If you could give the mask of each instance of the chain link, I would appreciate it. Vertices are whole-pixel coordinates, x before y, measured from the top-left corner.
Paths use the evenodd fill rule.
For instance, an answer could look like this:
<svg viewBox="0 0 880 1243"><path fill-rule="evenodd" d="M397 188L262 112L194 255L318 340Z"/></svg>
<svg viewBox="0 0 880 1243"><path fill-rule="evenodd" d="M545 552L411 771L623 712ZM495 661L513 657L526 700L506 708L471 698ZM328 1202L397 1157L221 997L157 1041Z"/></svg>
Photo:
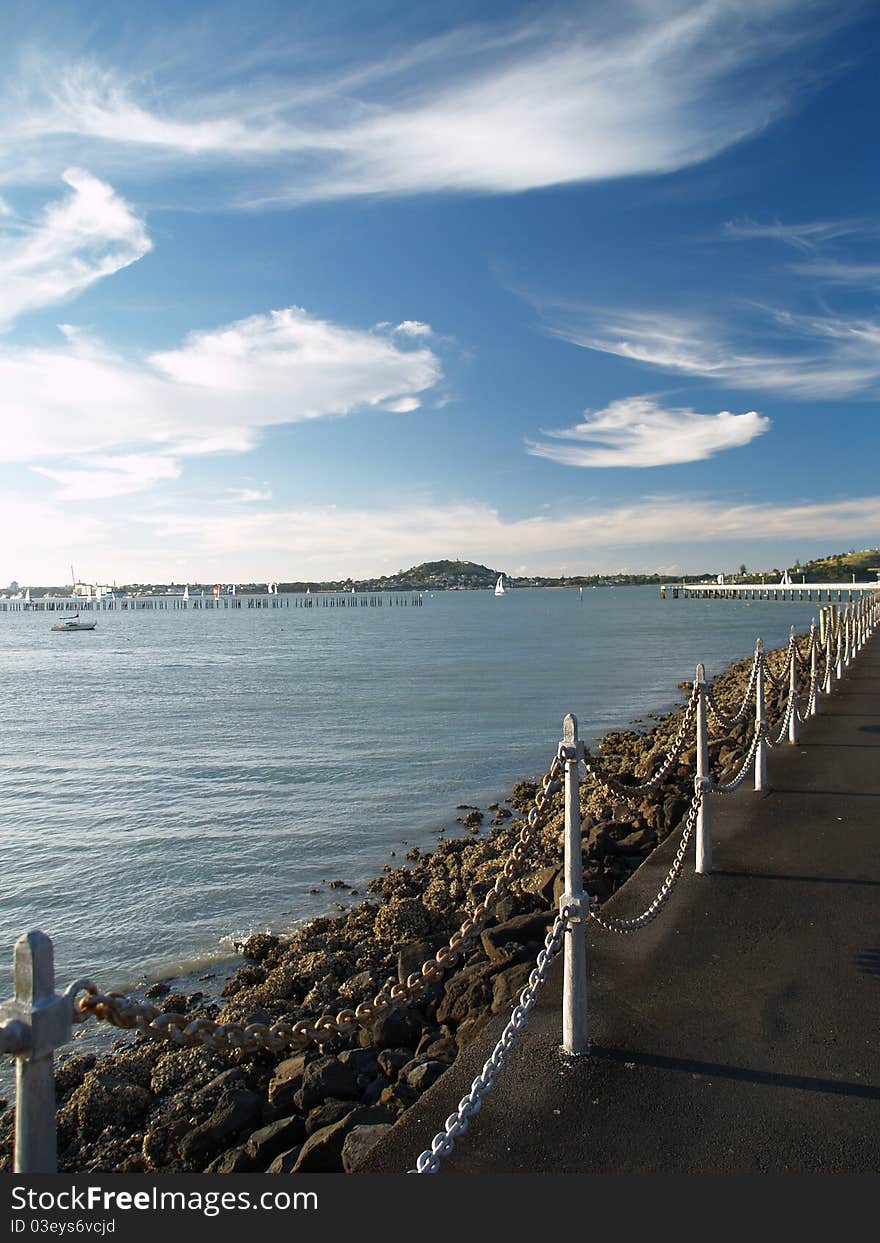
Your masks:
<svg viewBox="0 0 880 1243"><path fill-rule="evenodd" d="M781 745L787 733L790 719L793 708L792 697L789 695L779 731L776 737L772 738L768 732L765 738L765 743L769 750Z"/></svg>
<svg viewBox="0 0 880 1243"><path fill-rule="evenodd" d="M790 654L781 674L777 676L773 671L765 656L763 662L764 666L764 670L769 680L774 687L780 687L786 684L789 676L789 668Z"/></svg>
<svg viewBox="0 0 880 1243"><path fill-rule="evenodd" d="M467 1131L471 1118L479 1112L485 1097L505 1063L519 1033L523 1030L539 993L545 982L551 965L561 948L569 914L567 906L559 912L539 954L534 968L491 1055L484 1064L480 1074L474 1080L468 1093L460 1100L457 1110L447 1118L443 1130L434 1137L430 1147L421 1153L411 1173L426 1174L439 1172L441 1159L452 1152L456 1140Z"/></svg>
<svg viewBox="0 0 880 1243"><path fill-rule="evenodd" d="M713 793L724 795L732 793L738 789L746 779L757 749L759 741L764 730L760 724L754 733L750 747L736 776L730 781L726 783L713 783L711 789Z"/></svg>
<svg viewBox="0 0 880 1243"><path fill-rule="evenodd" d="M540 781L537 794L501 872L486 895L441 948L416 971L410 973L404 983L388 982L371 1001L335 1014L323 1014L315 1019L270 1025L262 1024L219 1023L203 1018L191 1019L177 1012L163 1012L149 1002L139 1002L118 993L103 994L91 980L77 981L74 994L74 1016L92 1017L120 1028L136 1029L150 1039L169 1042L183 1047L200 1045L217 1050L242 1049L249 1053L264 1049L275 1052L312 1043L326 1043L339 1036L347 1037L360 1027L365 1027L389 1012L412 1003L462 958L466 948L476 939L493 916L496 903L509 891L510 883L522 872L528 851L545 823L550 797L560 789L565 760L557 755Z"/></svg>
<svg viewBox="0 0 880 1243"><path fill-rule="evenodd" d="M726 715L719 705L712 684L705 683L706 701L710 711L719 725L728 730L733 729L744 718L756 690L758 668L762 658L760 653L756 653L753 662L749 681L743 701L737 713L731 717Z"/></svg>
<svg viewBox="0 0 880 1243"><path fill-rule="evenodd" d="M587 774L610 791L624 798L644 795L659 787L683 749L688 729L693 719L699 692L697 684L695 684L684 713L680 726L669 752L657 772L646 782L636 785L621 782L601 767L597 761L591 757L582 761Z"/></svg>
<svg viewBox="0 0 880 1243"><path fill-rule="evenodd" d="M695 779L695 790L690 806L681 840L672 864L656 896L643 913L633 918L617 918L604 916L595 907L591 907L590 915L600 926L608 931L625 934L644 928L655 919L668 899L680 876L686 851L704 795L703 787L697 784Z"/></svg>

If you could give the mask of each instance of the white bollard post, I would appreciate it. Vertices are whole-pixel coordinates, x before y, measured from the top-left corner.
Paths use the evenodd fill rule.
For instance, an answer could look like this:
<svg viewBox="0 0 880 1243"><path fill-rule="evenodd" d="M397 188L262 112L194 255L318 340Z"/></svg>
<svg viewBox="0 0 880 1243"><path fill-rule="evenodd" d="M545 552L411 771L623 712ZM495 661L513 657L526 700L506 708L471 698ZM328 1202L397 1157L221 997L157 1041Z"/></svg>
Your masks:
<svg viewBox="0 0 880 1243"><path fill-rule="evenodd" d="M569 912L564 943L563 1022L563 1050L569 1054L584 1055L589 1052L589 1032L586 963L586 922L589 911L589 899L583 889L581 824L579 793L579 762L584 758L584 745L578 738L577 718L572 714L565 716L561 753L565 758L565 891L560 900L560 909L568 908Z"/></svg>
<svg viewBox="0 0 880 1243"><path fill-rule="evenodd" d="M808 708L808 712L811 717L817 715L819 690L818 679L818 643L815 618L811 621L810 636L810 700Z"/></svg>
<svg viewBox="0 0 880 1243"><path fill-rule="evenodd" d="M844 666L848 668L852 659L852 631L851 606L847 605L844 617Z"/></svg>
<svg viewBox="0 0 880 1243"><path fill-rule="evenodd" d="M825 679L823 688L824 694L830 694L833 686L833 652L832 639L830 627L826 627L825 642Z"/></svg>
<svg viewBox="0 0 880 1243"><path fill-rule="evenodd" d="M766 787L766 717L763 642L759 637L756 646L756 652L758 663L756 674L755 719L755 729L759 736L755 751L754 772L754 790L761 793Z"/></svg>
<svg viewBox="0 0 880 1243"><path fill-rule="evenodd" d="M49 937L35 930L19 938L14 949L15 998L0 1007L0 1020L17 1038L17 1047L8 1049L16 1056L16 1111L14 1167L16 1173L55 1173L57 1168L53 1050L71 1039L72 1019L72 999L55 993L53 945Z"/></svg>
<svg viewBox="0 0 880 1243"><path fill-rule="evenodd" d="M789 722L789 741L790 745L796 745L798 740L797 689L797 650L794 624L790 632L789 671L789 701L790 705Z"/></svg>
<svg viewBox="0 0 880 1243"><path fill-rule="evenodd" d="M698 874L712 874L711 806L709 800L710 778L708 744L708 721L705 682L705 666L701 663L696 666L695 680L698 690L696 717L696 757L697 769L696 776L697 784L703 788L703 796L697 816L695 850L695 869Z"/></svg>
<svg viewBox="0 0 880 1243"><path fill-rule="evenodd" d="M837 617L837 637L836 660L836 680L839 681L843 678L844 654L844 632L843 617L838 610Z"/></svg>

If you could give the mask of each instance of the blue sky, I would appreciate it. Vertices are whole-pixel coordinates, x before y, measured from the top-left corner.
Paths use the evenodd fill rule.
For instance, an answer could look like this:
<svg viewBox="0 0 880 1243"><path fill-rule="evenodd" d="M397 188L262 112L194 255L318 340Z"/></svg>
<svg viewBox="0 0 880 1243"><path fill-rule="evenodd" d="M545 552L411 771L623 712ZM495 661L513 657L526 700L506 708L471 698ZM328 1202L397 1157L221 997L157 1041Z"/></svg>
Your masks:
<svg viewBox="0 0 880 1243"><path fill-rule="evenodd" d="M468 557L518 574L784 566L815 554L880 543L877 400L880 389L880 214L877 209L876 5L785 0L641 0L580 4L396 4L350 4L67 4L5 14L0 93L0 582L62 583L71 564L91 581L194 581L366 577L438 557Z"/></svg>

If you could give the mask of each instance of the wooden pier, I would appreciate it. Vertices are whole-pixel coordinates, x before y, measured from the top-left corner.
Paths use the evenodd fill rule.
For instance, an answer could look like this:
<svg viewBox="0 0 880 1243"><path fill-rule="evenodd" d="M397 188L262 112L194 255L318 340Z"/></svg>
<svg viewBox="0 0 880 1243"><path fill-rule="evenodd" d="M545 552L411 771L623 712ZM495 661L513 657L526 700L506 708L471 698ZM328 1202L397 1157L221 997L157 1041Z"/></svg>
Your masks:
<svg viewBox="0 0 880 1243"><path fill-rule="evenodd" d="M816 583L720 583L704 582L695 583L664 584L659 587L660 598L764 600L789 601L850 602L860 598L867 593L880 593L880 582Z"/></svg>
<svg viewBox="0 0 880 1243"><path fill-rule="evenodd" d="M422 607L423 593L391 593L375 592L353 593L322 592L314 594L272 594L233 596L228 595L160 596L145 596L89 598L63 597L42 597L32 600L0 598L0 612L8 613L77 612L96 613L144 611L274 609L328 609Z"/></svg>

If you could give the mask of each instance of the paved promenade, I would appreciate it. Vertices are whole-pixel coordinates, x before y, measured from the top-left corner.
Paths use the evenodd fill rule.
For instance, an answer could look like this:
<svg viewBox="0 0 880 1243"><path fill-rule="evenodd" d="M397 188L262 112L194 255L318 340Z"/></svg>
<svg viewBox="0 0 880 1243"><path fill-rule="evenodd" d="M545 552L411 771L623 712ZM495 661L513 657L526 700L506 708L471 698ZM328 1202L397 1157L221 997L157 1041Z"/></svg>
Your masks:
<svg viewBox="0 0 880 1243"><path fill-rule="evenodd" d="M772 751L767 764L772 791L760 796L746 787L733 796L714 799L714 875L696 876L691 846L685 872L664 911L648 929L623 937L588 924L588 961L592 1057L566 1063L560 1055L562 963L558 959L542 997L481 1110L442 1167L444 1172L649 1173L862 1173L880 1170L880 638L870 640L831 697L821 696L819 716L801 728L801 743ZM479 1071L506 1020L503 1014L370 1154L364 1171L401 1173L411 1168ZM637 915L656 893L678 844L678 834L666 841L604 908L617 916Z"/></svg>

